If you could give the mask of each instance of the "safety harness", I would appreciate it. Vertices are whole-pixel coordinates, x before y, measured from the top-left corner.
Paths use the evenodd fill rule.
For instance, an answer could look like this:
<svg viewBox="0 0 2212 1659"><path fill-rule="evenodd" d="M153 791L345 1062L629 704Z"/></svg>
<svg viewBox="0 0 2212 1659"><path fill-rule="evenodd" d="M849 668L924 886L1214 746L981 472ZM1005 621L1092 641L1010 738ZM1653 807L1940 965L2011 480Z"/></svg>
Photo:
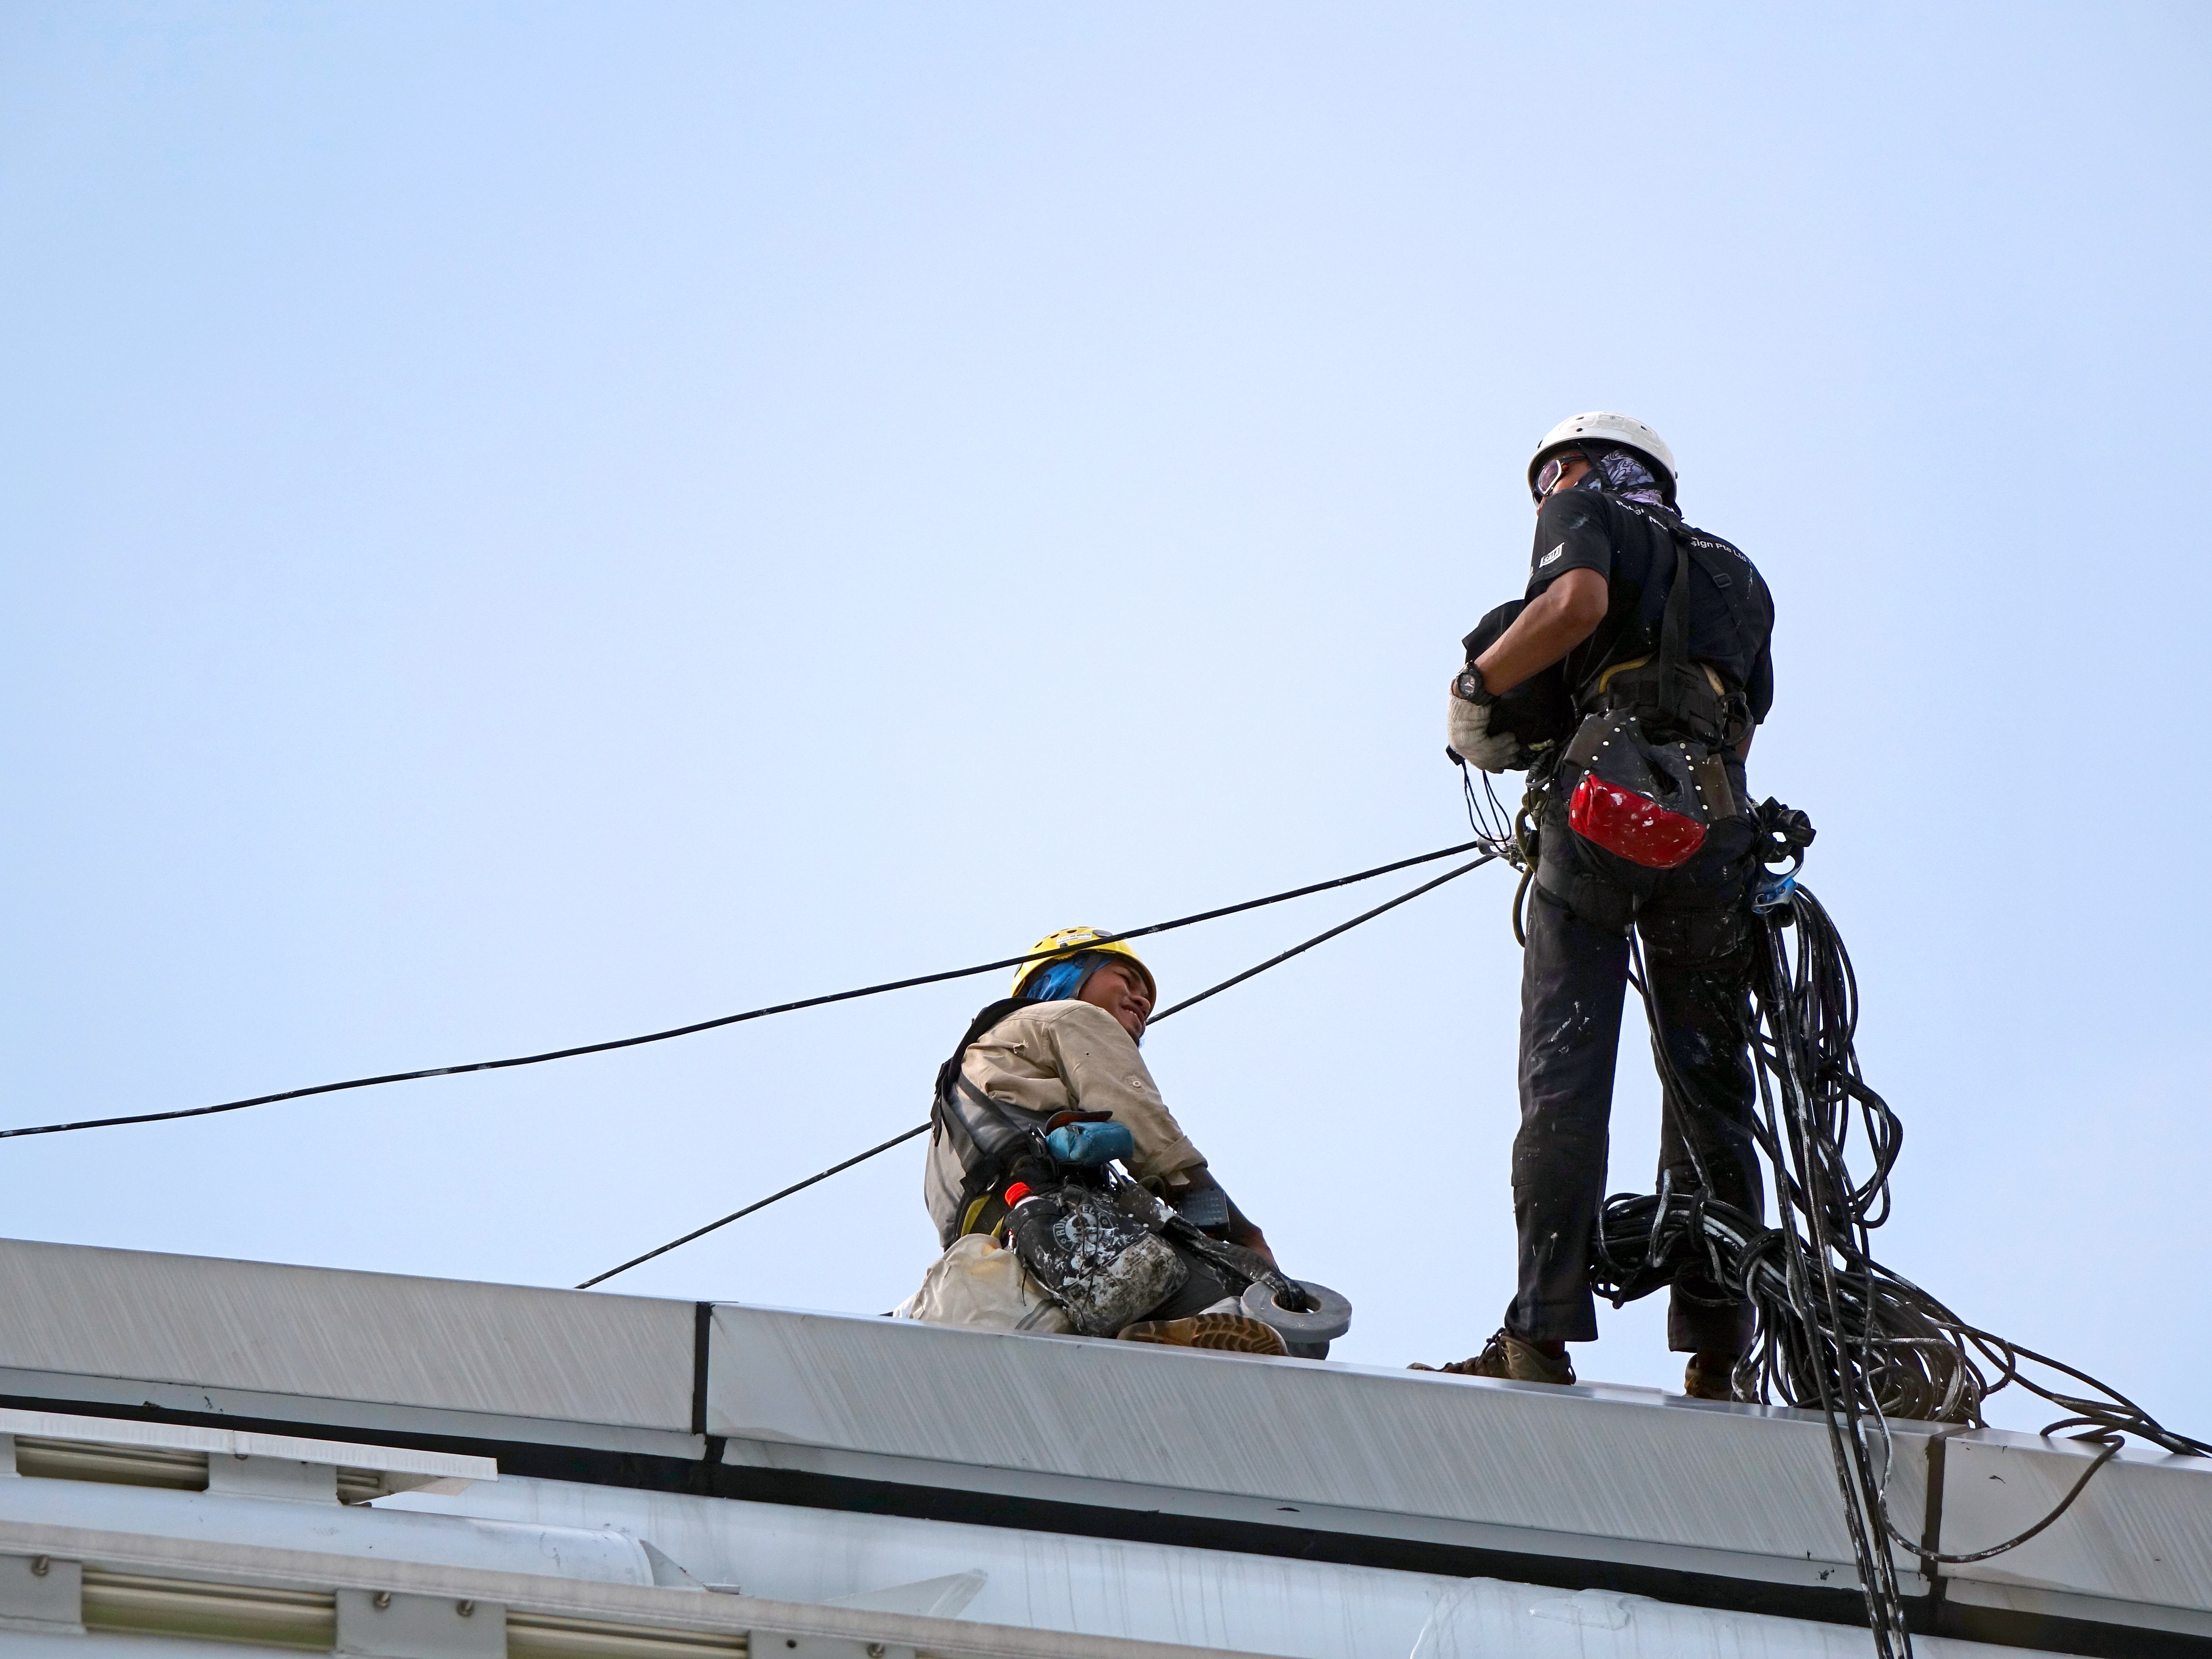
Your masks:
<svg viewBox="0 0 2212 1659"><path fill-rule="evenodd" d="M1037 1112L995 1097L975 1087L962 1073L968 1049L1014 1011L1033 1005L1030 999L1016 997L993 1001L978 1012L950 1058L938 1069L932 1102L932 1144L948 1139L963 1172L950 1217L937 1215L943 1244L972 1231L994 1230L1006 1211L995 1191L1014 1158L1026 1152L1043 1153L1045 1134L1054 1114Z"/></svg>
<svg viewBox="0 0 2212 1659"><path fill-rule="evenodd" d="M1730 689L1711 667L1689 657L1688 573L1692 563L1703 570L1719 592L1739 635L1752 634L1759 626L1747 598L1751 568L1749 559L1730 544L1687 525L1670 509L1647 506L1605 492L1614 505L1656 529L1666 551L1658 577L1668 582L1656 653L1602 666L1575 692L1577 706L1582 713L1617 710L1634 714L1656 735L1685 737L1709 747L1727 748L1740 743L1753 727L1748 703L1741 689ZM1742 568L1731 573L1722 556L1725 553Z"/></svg>

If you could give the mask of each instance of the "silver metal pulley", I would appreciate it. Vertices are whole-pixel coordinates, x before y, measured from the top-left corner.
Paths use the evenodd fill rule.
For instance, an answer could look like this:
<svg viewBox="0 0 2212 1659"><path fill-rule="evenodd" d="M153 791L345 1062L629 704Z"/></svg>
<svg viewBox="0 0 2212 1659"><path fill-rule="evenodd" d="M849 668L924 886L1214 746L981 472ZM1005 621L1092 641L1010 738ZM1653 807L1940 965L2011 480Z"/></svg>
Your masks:
<svg viewBox="0 0 2212 1659"><path fill-rule="evenodd" d="M1352 1305L1345 1296L1314 1281L1295 1281L1313 1305L1310 1311L1294 1310L1282 1305L1265 1281L1255 1280L1247 1287L1241 1303L1245 1314L1273 1328L1288 1343L1316 1344L1331 1341L1346 1334L1352 1322Z"/></svg>

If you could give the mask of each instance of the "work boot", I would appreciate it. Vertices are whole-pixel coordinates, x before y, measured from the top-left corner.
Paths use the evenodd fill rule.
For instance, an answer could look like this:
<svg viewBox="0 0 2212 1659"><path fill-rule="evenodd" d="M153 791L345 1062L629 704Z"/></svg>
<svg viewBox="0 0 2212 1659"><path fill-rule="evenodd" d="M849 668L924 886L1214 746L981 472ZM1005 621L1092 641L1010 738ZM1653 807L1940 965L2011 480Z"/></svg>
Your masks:
<svg viewBox="0 0 2212 1659"><path fill-rule="evenodd" d="M1683 1392L1688 1398L1732 1401L1736 1399L1732 1374L1741 1357L1703 1350L1692 1355L1686 1364Z"/></svg>
<svg viewBox="0 0 2212 1659"><path fill-rule="evenodd" d="M1131 1324L1119 1332L1119 1340L1261 1355L1286 1356L1287 1351L1282 1336L1273 1327L1243 1314L1207 1312L1170 1320L1142 1322Z"/></svg>
<svg viewBox="0 0 2212 1659"><path fill-rule="evenodd" d="M1571 1384L1577 1381L1571 1362L1564 1353L1554 1358L1530 1342L1502 1328L1489 1340L1480 1355L1435 1368L1417 1362L1408 1369L1558 1385Z"/></svg>

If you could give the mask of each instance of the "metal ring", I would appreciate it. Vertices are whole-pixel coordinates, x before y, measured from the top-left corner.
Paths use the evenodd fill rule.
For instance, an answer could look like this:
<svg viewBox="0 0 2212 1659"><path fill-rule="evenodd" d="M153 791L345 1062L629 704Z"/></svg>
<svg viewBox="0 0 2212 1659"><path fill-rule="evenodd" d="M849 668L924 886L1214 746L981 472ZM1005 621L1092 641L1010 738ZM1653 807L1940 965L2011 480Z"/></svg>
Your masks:
<svg viewBox="0 0 2212 1659"><path fill-rule="evenodd" d="M1324 1343L1343 1336L1351 1327L1352 1307L1346 1297L1316 1282L1296 1281L1316 1306L1311 1312L1294 1311L1279 1305L1265 1283L1255 1280L1246 1288L1242 1304L1245 1314L1273 1327L1289 1342Z"/></svg>

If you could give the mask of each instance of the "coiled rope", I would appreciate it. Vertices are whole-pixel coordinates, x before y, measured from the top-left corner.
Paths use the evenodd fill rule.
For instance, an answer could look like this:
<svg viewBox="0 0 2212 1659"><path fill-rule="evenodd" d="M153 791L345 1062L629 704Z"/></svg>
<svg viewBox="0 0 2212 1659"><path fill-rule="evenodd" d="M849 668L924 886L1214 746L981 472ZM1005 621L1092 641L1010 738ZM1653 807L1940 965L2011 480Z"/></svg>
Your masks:
<svg viewBox="0 0 2212 1659"><path fill-rule="evenodd" d="M1811 892L1793 880L1779 882L1757 920L1752 984L1757 1012L1748 1043L1756 1064L1759 1110L1751 1131L1775 1176L1780 1220L1775 1228L1700 1193L1616 1195L1604 1204L1595 1230L1593 1285L1617 1306L1671 1284L1678 1272L1693 1267L1757 1310L1757 1344L1734 1374L1737 1397L1820 1410L1826 1419L1875 1647L1884 1659L1909 1659L1912 1644L1889 1542L1931 1564L1961 1565L1996 1556L2036 1536L2063 1514L2130 1434L2172 1453L2212 1456L2212 1445L2167 1429L2135 1402L2086 1373L1968 1323L1936 1297L1875 1259L1869 1236L1891 1213L1890 1178L1904 1145L1900 1120L1863 1078L1854 1047L1859 1006L1856 975L1834 923ZM1967 1554L1945 1554L1903 1533L1890 1513L1886 1492L1890 1419L1985 1427L1984 1401L2014 1384L2065 1412L2043 1434L2075 1429L2102 1450L2051 1512L2012 1540ZM1683 1129L1691 1114L1717 1109L1685 1085L1657 1035L1662 1029L1639 946L1634 962L1662 1072L1664 1109ZM1848 1166L1856 1125L1869 1166L1861 1177ZM2040 1367L2071 1382L2039 1380L2027 1367Z"/></svg>

